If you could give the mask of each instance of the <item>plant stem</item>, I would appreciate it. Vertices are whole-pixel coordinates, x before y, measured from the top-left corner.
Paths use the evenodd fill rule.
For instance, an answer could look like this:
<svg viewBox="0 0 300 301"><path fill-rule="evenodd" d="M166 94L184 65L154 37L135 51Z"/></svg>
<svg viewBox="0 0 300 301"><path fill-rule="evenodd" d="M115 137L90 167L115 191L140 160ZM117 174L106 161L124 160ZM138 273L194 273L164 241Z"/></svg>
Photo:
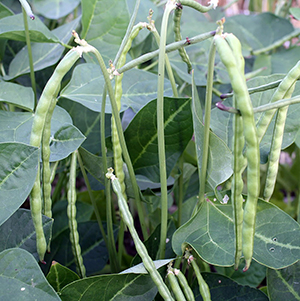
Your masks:
<svg viewBox="0 0 300 301"><path fill-rule="evenodd" d="M159 55L160 49L157 49L156 51L150 52L139 57L129 62L119 69L117 70L120 74L129 70L137 66L150 60ZM205 40L214 36L216 32L215 31L211 31L206 33L195 36L189 39L190 43L189 45L195 44ZM172 43L166 46L165 47L165 53L167 53L178 50L180 48L188 46L186 39L181 41Z"/></svg>
<svg viewBox="0 0 300 301"><path fill-rule="evenodd" d="M158 147L159 165L160 173L161 195L161 230L160 239L159 258L162 259L165 257L166 242L167 234L168 208L167 181L166 163L165 148L164 125L164 85L165 63L165 54L166 42L168 19L171 12L176 6L174 1L169 0L166 5L165 10L163 16L161 28L161 36L159 50L158 77L157 100L157 125Z"/></svg>
<svg viewBox="0 0 300 301"><path fill-rule="evenodd" d="M25 32L26 42L29 60L30 71L31 85L34 93L35 105L36 107L37 101L36 84L34 70L33 62L31 45L29 32L27 16L25 9L22 7L23 16Z"/></svg>
<svg viewBox="0 0 300 301"><path fill-rule="evenodd" d="M111 191L111 187L108 179L105 177L104 181L105 185L106 205L106 219L107 225L108 247L111 268L112 273L120 271L120 263L118 260L115 242L114 235L112 217L112 210ZM100 117L101 148L102 160L103 170L106 171L107 169L106 142L105 144L105 116L106 96L107 92L106 85L104 85L102 97L101 118Z"/></svg>
<svg viewBox="0 0 300 301"><path fill-rule="evenodd" d="M199 195L198 208L199 209L200 204L204 201L205 197L205 187L207 172L207 168L209 148L210 123L211 110L212 94L213 83L214 65L215 59L216 47L212 41L209 53L208 64L207 82L206 89L205 109L204 128L204 136L202 150L202 162L201 167Z"/></svg>

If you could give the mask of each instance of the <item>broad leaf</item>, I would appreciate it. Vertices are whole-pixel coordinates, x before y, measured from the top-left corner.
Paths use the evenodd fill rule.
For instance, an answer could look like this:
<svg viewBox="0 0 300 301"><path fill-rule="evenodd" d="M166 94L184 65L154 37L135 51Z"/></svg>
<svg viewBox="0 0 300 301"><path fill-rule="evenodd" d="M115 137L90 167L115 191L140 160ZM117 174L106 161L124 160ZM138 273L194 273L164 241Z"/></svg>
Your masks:
<svg viewBox="0 0 300 301"><path fill-rule="evenodd" d="M48 1L40 0L33 0L33 4L36 11L40 14L49 19L58 19L63 17L69 14L79 5L80 1L81 0L63 0L65 1L53 0Z"/></svg>
<svg viewBox="0 0 300 301"><path fill-rule="evenodd" d="M64 286L75 281L80 279L78 275L69 269L62 265L57 262L53 261L49 272L47 275L47 280L51 286L55 289L56 292L60 292Z"/></svg>
<svg viewBox="0 0 300 301"><path fill-rule="evenodd" d="M213 273L203 273L202 275L205 281L208 285L210 290L211 298L212 301L225 300L232 300L255 301L269 301L269 298L262 292L258 289L253 288L248 286L243 286L233 281L227 277ZM197 284L195 280L193 287L197 287L193 290L195 294L195 298L200 301L203 300L199 292L198 282Z"/></svg>
<svg viewBox="0 0 300 301"><path fill-rule="evenodd" d="M78 103L64 98L59 100L59 105L68 111L73 120L74 125L85 135L86 139L82 146L89 151L93 153L99 153L101 148L100 133L100 113L92 111ZM105 136L108 137L111 135L111 129L110 125L111 121L111 114L105 114Z"/></svg>
<svg viewBox="0 0 300 301"><path fill-rule="evenodd" d="M64 97L79 103L93 111L101 112L102 98L104 82L104 79L99 66L95 64L82 64L75 68L71 81L62 91L60 97ZM130 107L135 113L143 106L156 97L157 93L157 76L151 73L142 70L132 69L124 74L122 85L123 92L121 102L121 112L124 111ZM172 96L172 91L170 83L167 79L165 85L165 96ZM106 113L111 113L112 111L109 99L107 96L106 103Z"/></svg>
<svg viewBox="0 0 300 301"><path fill-rule="evenodd" d="M243 15L236 15L226 19L224 26L224 31L234 33L238 38L241 42L243 49L244 55L249 55L249 50L257 50L267 46L271 44L285 36L293 31L293 27L290 22L286 19L281 18L271 13L261 13L263 14Z"/></svg>
<svg viewBox="0 0 300 301"><path fill-rule="evenodd" d="M108 249L107 249L103 238L100 232L98 224L96 221L90 221L86 222L82 222L78 223L79 243L81 247L81 253L83 258L83 262L86 268L86 273L88 276L93 274L98 273L102 270L107 263L108 259ZM51 242L51 254L46 254L45 259L46 262L51 262L54 260L64 265L74 271L76 271L75 259L73 255L72 250L70 239L70 233L69 228L65 230L60 232L60 234L54 236ZM103 224L104 228L106 232L106 224ZM117 233L116 229L114 232L115 236Z"/></svg>
<svg viewBox="0 0 300 301"><path fill-rule="evenodd" d="M25 41L25 34L23 18L22 14L10 16L0 19L0 39L7 39L21 41ZM28 22L31 42L48 43L59 43L59 39L52 33L50 31L39 18L35 18L34 22L28 16Z"/></svg>
<svg viewBox="0 0 300 301"><path fill-rule="evenodd" d="M18 209L7 221L0 226L0 251L11 248L20 248L25 250L31 253L38 262L39 258L36 248L36 234L31 215L31 211L24 209ZM52 229L53 219L49 218L45 216L42 216L42 220L43 228L45 235L47 242L52 235Z"/></svg>
<svg viewBox="0 0 300 301"><path fill-rule="evenodd" d="M259 286L265 278L267 269L265 266L261 265L255 261L252 261L250 267L247 271L248 272L243 272L243 267L245 266L245 262L244 259L242 259L239 266L238 270L235 270L234 267L223 267L215 266L217 273L222 274L225 276L229 277L233 280L242 285L247 285L255 288Z"/></svg>
<svg viewBox="0 0 300 301"><path fill-rule="evenodd" d="M12 143L0 143L0 205L1 209L0 214L0 225L2 225L21 205L25 200L29 194L35 181L39 156L39 151L37 148L23 144L10 142Z"/></svg>
<svg viewBox="0 0 300 301"><path fill-rule="evenodd" d="M77 149L83 142L85 138L81 132L76 127L72 125L72 121L68 113L63 109L57 106L56 107L52 117L51 128L50 151L51 151L50 158L50 162L64 159ZM11 141L20 142L28 144L30 143L30 138L33 119L33 113L12 112L0 111L0 141Z"/></svg>
<svg viewBox="0 0 300 301"><path fill-rule="evenodd" d="M157 127L156 100L153 100L141 109L126 129L125 134L126 141L134 169L137 174L141 174L147 177L154 182L159 182L159 167L157 141ZM190 100L182 98L172 98L164 97L164 124L165 142L166 156L167 174L169 175L191 138L193 133L191 115Z"/></svg>
<svg viewBox="0 0 300 301"><path fill-rule="evenodd" d="M204 202L199 212L184 225L177 230L173 236L172 245L176 254L182 254L187 243L191 245L203 260L215 265L226 266L231 266L234 262L234 236L232 210L231 204L226 205L213 203L209 200ZM277 269L288 266L299 260L300 256L300 225L284 212L270 203L259 200L257 210L253 258L258 262L266 266Z"/></svg>
<svg viewBox="0 0 300 301"><path fill-rule="evenodd" d="M33 111L34 109L34 94L32 88L28 87L26 87L12 83L6 82L0 82L0 102L2 102L9 103L26 110Z"/></svg>
<svg viewBox="0 0 300 301"><path fill-rule="evenodd" d="M5 17L13 15L13 13L8 7L1 3L0 4L0 19L4 18Z"/></svg>
<svg viewBox="0 0 300 301"><path fill-rule="evenodd" d="M60 300L60 299L54 290L49 284L32 255L26 251L21 249L9 249L0 253L0 271L1 269L0 282L1 298L4 300L43 300L48 301Z"/></svg>
<svg viewBox="0 0 300 301"><path fill-rule="evenodd" d="M133 301L144 300L153 300L157 292L157 288L149 275L123 274L118 274L114 275L104 275L91 277L73 282L62 289L60 297L63 301L72 300L88 301L97 299L98 301L117 300L129 300ZM103 292L100 295L99 292Z"/></svg>
<svg viewBox="0 0 300 301"><path fill-rule="evenodd" d="M125 0L89 0L81 2L82 10L82 27L81 38L83 38L89 43L101 51L101 54L107 63L109 59L114 59L126 30L130 17Z"/></svg>
<svg viewBox="0 0 300 301"><path fill-rule="evenodd" d="M41 70L45 68L53 65L58 62L61 58L64 51L65 51L65 47L58 43L55 44L51 43L32 43L31 47L32 53L33 63L33 67L35 71ZM5 77L6 80L10 80L23 74L29 73L30 71L29 61L28 54L28 49L26 45L14 58L11 62L9 66L8 76ZM80 21L80 17L70 22L55 29L51 32L63 43L67 44L72 37L71 33L73 29L76 29Z"/></svg>
<svg viewBox="0 0 300 301"><path fill-rule="evenodd" d="M271 300L300 300L300 289L299 285L300 273L300 262L298 261L297 263L284 269L276 270L268 269L267 273L267 277L268 293Z"/></svg>

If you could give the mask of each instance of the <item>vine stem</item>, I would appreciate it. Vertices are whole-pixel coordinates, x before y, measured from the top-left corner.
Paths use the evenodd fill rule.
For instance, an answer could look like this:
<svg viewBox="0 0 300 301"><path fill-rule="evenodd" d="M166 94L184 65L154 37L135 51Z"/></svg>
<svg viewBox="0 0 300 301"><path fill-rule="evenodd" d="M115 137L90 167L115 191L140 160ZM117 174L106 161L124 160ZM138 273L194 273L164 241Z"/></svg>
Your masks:
<svg viewBox="0 0 300 301"><path fill-rule="evenodd" d="M166 161L165 152L164 122L164 85L165 63L165 54L166 42L168 19L170 14L176 7L175 0L169 0L166 5L162 20L160 39L159 52L158 75L157 105L157 125L158 147L159 165L160 173L161 195L161 232L160 237L159 258L162 259L165 257L166 242L167 234L168 206L167 183Z"/></svg>
<svg viewBox="0 0 300 301"><path fill-rule="evenodd" d="M34 70L32 54L31 43L30 38L28 25L27 14L23 6L22 5L23 18L24 22L25 34L27 48L29 60L30 71L31 85L34 93L35 105L35 107L37 103L37 99L36 84ZM34 20L34 17L31 17L32 20Z"/></svg>

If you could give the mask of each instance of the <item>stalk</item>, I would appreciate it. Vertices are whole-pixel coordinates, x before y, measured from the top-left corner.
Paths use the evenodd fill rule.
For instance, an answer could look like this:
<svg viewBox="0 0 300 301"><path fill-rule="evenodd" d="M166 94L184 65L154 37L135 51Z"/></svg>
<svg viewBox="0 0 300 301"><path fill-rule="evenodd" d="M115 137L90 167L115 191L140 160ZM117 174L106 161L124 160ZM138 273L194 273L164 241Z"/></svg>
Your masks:
<svg viewBox="0 0 300 301"><path fill-rule="evenodd" d="M165 63L165 54L166 42L168 19L171 12L173 10L176 8L175 1L169 0L166 5L165 10L163 16L161 28L161 36L159 50L158 77L157 105L157 120L158 142L158 148L159 164L160 172L161 194L161 232L160 239L159 258L162 259L165 257L166 242L167 234L168 207L167 184L166 160L165 151L164 123L164 85Z"/></svg>

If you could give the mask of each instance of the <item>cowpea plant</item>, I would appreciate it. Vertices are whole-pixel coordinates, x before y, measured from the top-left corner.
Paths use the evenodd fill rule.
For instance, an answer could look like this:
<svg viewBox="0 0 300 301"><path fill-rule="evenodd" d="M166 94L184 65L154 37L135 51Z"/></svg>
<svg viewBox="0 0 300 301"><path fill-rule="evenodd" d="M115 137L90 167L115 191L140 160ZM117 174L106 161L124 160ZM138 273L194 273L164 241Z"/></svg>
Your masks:
<svg viewBox="0 0 300 301"><path fill-rule="evenodd" d="M289 14L299 19L299 9L291 6L293 1L279 1L274 11L228 17L226 10L237 1L228 1L227 7L217 7L217 1L83 0L64 1L14 0L0 3L0 224L0 282L1 300L126 300L225 300L243 298L266 300L299 300L300 218L300 151L299 128L300 92L299 29L293 27ZM261 11L258 1L251 1L249 10Z"/></svg>

